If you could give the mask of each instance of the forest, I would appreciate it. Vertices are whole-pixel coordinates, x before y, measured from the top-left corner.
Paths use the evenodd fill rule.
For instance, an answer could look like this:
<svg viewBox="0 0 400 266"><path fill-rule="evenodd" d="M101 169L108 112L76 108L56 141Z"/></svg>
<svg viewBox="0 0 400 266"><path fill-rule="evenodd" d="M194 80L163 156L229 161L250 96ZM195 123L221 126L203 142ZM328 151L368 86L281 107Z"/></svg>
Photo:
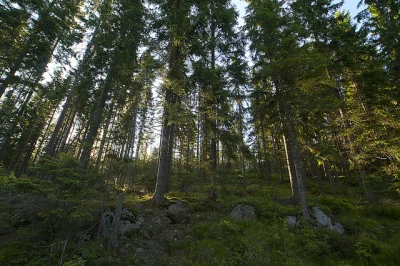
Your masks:
<svg viewBox="0 0 400 266"><path fill-rule="evenodd" d="M223 0L0 0L0 265L58 265L62 266L113 265L398 265L400 260L400 0L357 0L359 8L355 17L343 9L344 0L245 0L246 10L238 10L237 1Z"/></svg>

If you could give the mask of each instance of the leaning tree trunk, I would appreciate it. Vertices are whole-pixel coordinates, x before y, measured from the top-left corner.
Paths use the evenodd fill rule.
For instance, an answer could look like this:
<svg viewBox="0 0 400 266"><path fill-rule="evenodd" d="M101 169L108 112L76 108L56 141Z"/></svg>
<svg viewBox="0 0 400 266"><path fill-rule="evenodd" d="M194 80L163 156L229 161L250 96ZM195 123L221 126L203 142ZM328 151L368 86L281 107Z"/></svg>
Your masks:
<svg viewBox="0 0 400 266"><path fill-rule="evenodd" d="M302 208L303 216L308 219L310 218L308 210L308 207L305 194L304 180L302 171L301 166L301 157L295 133L291 123L290 116L286 114L284 124L285 134L287 134L287 139L290 144L290 148L293 159L293 162L297 179L299 193L300 201Z"/></svg>
<svg viewBox="0 0 400 266"><path fill-rule="evenodd" d="M298 184L294 165L293 160L292 150L290 147L290 142L289 144L284 134L283 136L283 142L285 150L287 165L290 182L291 185L292 195L293 200L297 203L301 200L300 199Z"/></svg>
<svg viewBox="0 0 400 266"><path fill-rule="evenodd" d="M32 47L34 41L38 39L37 37L41 30L41 23L37 23L28 37L27 41L23 45L23 47L17 58L10 68L10 70L5 79L1 81L0 88L0 98L11 83L14 81L16 72L20 69L29 51ZM53 0L49 5L42 15L39 19L45 18L54 6L58 4L59 0ZM47 64L53 55L54 49L50 49L51 53L46 64ZM58 41L55 42L58 43Z"/></svg>
<svg viewBox="0 0 400 266"><path fill-rule="evenodd" d="M100 126L102 118L102 115L106 101L108 97L108 94L111 89L111 85L112 73L114 67L115 55L112 63L110 65L105 82L100 94L99 98L92 117L89 123L89 127L84 143L80 160L83 169L86 169L88 166L94 142L98 133L98 130Z"/></svg>
<svg viewBox="0 0 400 266"><path fill-rule="evenodd" d="M110 108L109 114L108 114L106 122L104 128L103 132L103 136L102 136L99 150L96 161L95 167L96 171L98 171L100 167L101 160L103 153L106 141L109 128L111 120L113 116L114 102L112 102Z"/></svg>
<svg viewBox="0 0 400 266"><path fill-rule="evenodd" d="M291 112L291 107L287 100L288 95L284 87L281 87L280 80L276 80L279 82L274 81L278 92L278 97L279 111L282 124L283 128L283 134L285 138L287 150L288 158L292 158L295 173L298 186L298 193L302 209L303 215L306 219L310 218L306 199L304 181L303 173L301 163L301 156L296 134L292 119L294 118Z"/></svg>
<svg viewBox="0 0 400 266"><path fill-rule="evenodd" d="M96 28L89 43L86 48L82 61L79 66L75 74L74 81L72 85L66 100L64 104L61 112L58 118L57 123L52 134L50 139L46 147L45 154L50 156L54 156L55 152L55 143L61 129L70 104L73 98L76 88L79 84L81 80L82 71L87 65L90 58L91 49L93 45L94 39L98 28Z"/></svg>

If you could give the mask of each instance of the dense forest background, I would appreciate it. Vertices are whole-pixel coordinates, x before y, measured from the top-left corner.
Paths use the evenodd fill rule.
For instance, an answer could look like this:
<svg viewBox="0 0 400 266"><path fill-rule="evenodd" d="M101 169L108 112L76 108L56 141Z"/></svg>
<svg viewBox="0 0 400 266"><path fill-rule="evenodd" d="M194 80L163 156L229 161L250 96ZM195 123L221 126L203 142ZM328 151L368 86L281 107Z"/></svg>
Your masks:
<svg viewBox="0 0 400 266"><path fill-rule="evenodd" d="M341 9L343 2L324 0L249 0L243 24L239 26L238 9L228 0L0 0L0 178L2 197L0 231L0 263L7 265L62 265L68 258L70 265L97 265L92 255L77 255L77 246L84 245L79 239L67 248L67 240L82 231L96 230L106 207L116 208L116 215L123 204L154 206L161 208L174 197L190 202L204 196L206 202L195 210L221 212L237 203L248 202L262 210L257 216L265 218L299 212L306 222L311 220L310 206L325 205L326 210L340 216L341 211L369 213L395 220L400 218L398 203L400 163L400 0L360 0L363 8L354 19ZM399 258L394 255L400 246L399 234L390 234L396 224L391 219L384 234L366 233L370 246L361 241L361 229L345 240L336 238L324 254L349 263L377 263L371 254L385 249L391 254L382 255L389 264ZM235 251L239 262L221 261L216 265L270 265L276 262L251 260ZM286 253L280 257L282 263L308 264L316 258ZM351 242L352 252L332 251L332 245L346 245ZM384 248L380 245L391 237L398 239L391 247ZM204 260L193 251L190 263L180 262L185 265ZM276 200L288 208L273 206L262 197ZM58 249L45 259L46 247ZM144 265L161 265L160 261L137 263ZM320 238L307 231L301 232L312 239ZM111 246L119 246L112 236ZM199 250L210 243L197 244ZM32 243L39 236L40 243ZM194 235L203 229L196 228ZM40 224L40 230L32 230Z"/></svg>

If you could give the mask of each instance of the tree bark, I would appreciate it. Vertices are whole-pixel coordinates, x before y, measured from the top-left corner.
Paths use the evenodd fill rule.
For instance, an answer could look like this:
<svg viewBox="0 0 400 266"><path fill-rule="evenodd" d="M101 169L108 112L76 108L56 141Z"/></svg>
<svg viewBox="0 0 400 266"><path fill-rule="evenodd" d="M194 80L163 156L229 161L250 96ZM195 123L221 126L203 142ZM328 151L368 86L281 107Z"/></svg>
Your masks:
<svg viewBox="0 0 400 266"><path fill-rule="evenodd" d="M325 175L328 179L330 183L333 195L336 196L336 191L334 179L333 180L332 174L331 172L329 163L326 161L325 160L323 165L324 167Z"/></svg>
<svg viewBox="0 0 400 266"><path fill-rule="evenodd" d="M284 134L283 137L283 141L285 150L286 158L287 165L290 183L291 184L292 196L296 204L300 201L300 197L299 192L298 183L297 179L294 165L293 160L292 150L289 143L286 138Z"/></svg>
<svg viewBox="0 0 400 266"><path fill-rule="evenodd" d="M164 114L162 131L160 141L159 159L158 166L157 181L156 186L155 193L152 199L153 204L159 206L164 200L164 196L166 188L166 183L168 180L167 172L168 170L168 145L169 141L170 129L171 125L168 125L168 118L167 114Z"/></svg>
<svg viewBox="0 0 400 266"><path fill-rule="evenodd" d="M122 209L124 198L124 193L122 192L118 195L117 204L115 211L113 222L111 235L109 241L109 246L112 248L117 248L119 244L118 241L118 237L120 226L121 217Z"/></svg>
<svg viewBox="0 0 400 266"><path fill-rule="evenodd" d="M50 156L54 156L55 152L55 143L60 131L69 107L74 95L76 87L78 86L81 80L81 76L84 69L87 65L90 58L91 49L93 45L94 40L97 30L97 26L89 43L86 48L82 61L79 66L75 74L74 81L72 85L59 117L58 118L56 125L49 141L46 147L45 154Z"/></svg>
<svg viewBox="0 0 400 266"><path fill-rule="evenodd" d="M86 169L88 166L94 142L98 133L98 130L100 126L104 109L105 104L108 97L108 94L111 89L112 72L113 72L115 58L113 58L113 61L110 66L107 75L105 82L102 89L96 106L90 122L89 127L84 143L80 160L83 169Z"/></svg>

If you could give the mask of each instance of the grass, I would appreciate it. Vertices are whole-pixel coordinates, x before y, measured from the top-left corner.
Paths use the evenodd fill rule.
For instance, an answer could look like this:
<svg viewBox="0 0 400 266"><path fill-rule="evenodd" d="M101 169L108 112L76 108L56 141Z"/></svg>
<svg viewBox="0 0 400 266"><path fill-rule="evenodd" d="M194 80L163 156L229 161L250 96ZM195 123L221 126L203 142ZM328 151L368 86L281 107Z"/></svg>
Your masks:
<svg viewBox="0 0 400 266"><path fill-rule="evenodd" d="M167 201L178 200L184 201L193 209L192 217L188 225L166 224L165 228L171 227L171 230L182 230L185 237L163 243L166 254L161 257L157 265L397 265L400 260L400 206L397 194L385 193L378 195L378 200L372 204L367 204L360 196L356 187L349 187L343 184L337 188L338 196L332 196L328 182L324 183L325 193L321 194L317 183L309 181L307 196L309 207L319 206L327 213L334 216L345 227L345 234L341 235L322 229L315 230L306 224L296 228L289 227L285 221L285 216L301 214L300 206L290 204L291 191L289 182L281 183L275 180L270 185L264 180L249 177L247 188L241 186L239 180L233 178L218 186L219 198L215 201L207 197L208 184L195 186L188 192L172 191L166 195ZM151 256L151 247L141 255L134 252L136 243L141 247L141 241L157 241L157 235L144 235L139 232L129 235L121 240L120 250L109 250L101 240L91 240L84 244L76 242L69 231L77 224L62 224L54 218L47 217L34 224L25 224L13 229L7 237L2 237L8 241L0 246L0 265L54 265L59 263L61 255L60 249L53 249L49 254L49 248L38 249L33 240L40 238L41 234L47 234L48 242L53 243L69 237L69 243L65 253L64 265L145 265L146 261L145 256ZM151 207L151 194L139 196L125 194L124 206L138 214L140 205L142 215L153 217L159 215L160 209ZM237 205L242 203L251 205L256 208L258 219L250 221L233 221L230 216L231 210ZM12 191L20 189L19 196L32 184L23 184L22 188L13 187ZM4 211L10 208L4 195L1 206ZM11 228L6 219L0 221L1 228ZM109 201L108 206L112 209L115 205L115 201ZM3 210L0 217L9 217Z"/></svg>
<svg viewBox="0 0 400 266"><path fill-rule="evenodd" d="M259 180L249 180L249 186L244 189L234 184L226 184L219 188L221 196L217 203L223 206L226 215L218 220L214 220L195 224L189 232L187 242L181 245L184 255L180 265L396 265L400 260L400 229L398 200L385 201L391 204L363 204L358 196L354 197L345 196L339 189L339 197L329 194L313 196L308 196L310 207L319 206L326 212L334 216L344 225L346 232L344 236L322 229L315 230L308 226L304 226L295 229L287 226L284 218L288 215L295 215L300 213L300 207L285 203L291 192L288 184L259 185ZM249 204L257 208L258 216L257 221L238 222L232 221L228 215L230 210L236 205L241 203ZM325 191L329 191L329 184L325 184ZM310 185L308 194L315 188ZM346 193L352 193L350 188L346 188Z"/></svg>

